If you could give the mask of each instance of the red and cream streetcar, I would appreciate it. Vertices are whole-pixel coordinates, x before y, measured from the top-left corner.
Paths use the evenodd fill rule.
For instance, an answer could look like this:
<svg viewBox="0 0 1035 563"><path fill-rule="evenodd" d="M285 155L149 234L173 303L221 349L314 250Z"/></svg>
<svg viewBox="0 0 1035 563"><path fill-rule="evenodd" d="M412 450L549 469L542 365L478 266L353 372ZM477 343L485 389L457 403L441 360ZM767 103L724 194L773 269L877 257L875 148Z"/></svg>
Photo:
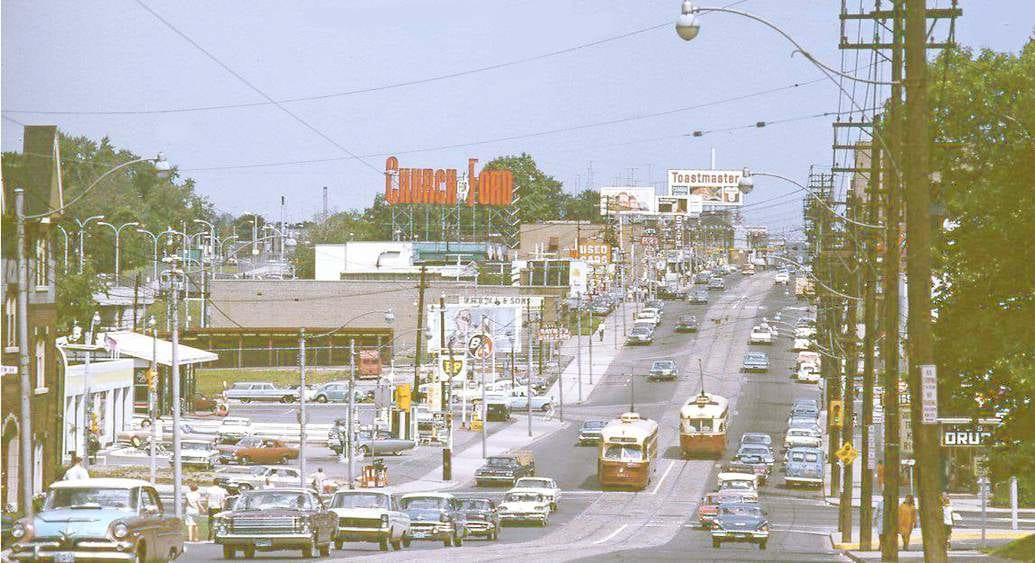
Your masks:
<svg viewBox="0 0 1035 563"><path fill-rule="evenodd" d="M697 457L720 457L726 449L726 436L729 413L729 401L724 397L703 392L689 399L680 410L680 446L684 458Z"/></svg>
<svg viewBox="0 0 1035 563"><path fill-rule="evenodd" d="M605 487L627 487L635 489L644 489L649 484L656 467L658 440L658 424L653 420L641 418L638 413L628 412L621 415L619 419L613 420L603 427L601 444L598 457L598 482Z"/></svg>

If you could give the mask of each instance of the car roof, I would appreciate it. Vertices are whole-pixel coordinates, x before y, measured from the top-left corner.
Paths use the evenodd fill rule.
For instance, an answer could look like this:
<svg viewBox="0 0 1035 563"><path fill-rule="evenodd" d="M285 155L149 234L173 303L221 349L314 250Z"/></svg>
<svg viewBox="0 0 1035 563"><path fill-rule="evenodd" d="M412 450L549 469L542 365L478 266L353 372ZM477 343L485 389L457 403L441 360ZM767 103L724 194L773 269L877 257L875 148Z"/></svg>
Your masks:
<svg viewBox="0 0 1035 563"><path fill-rule="evenodd" d="M300 493L306 493L317 494L313 489L297 487L281 487L277 487L256 489L242 492L242 494L250 492L254 493L273 492Z"/></svg>
<svg viewBox="0 0 1035 563"><path fill-rule="evenodd" d="M536 488L524 487L515 487L505 492L508 494L510 493L529 494L542 494L540 489Z"/></svg>
<svg viewBox="0 0 1035 563"><path fill-rule="evenodd" d="M425 497L434 498L446 499L447 500L455 498L455 496L449 493L435 492L417 492L413 493L404 494L400 499L402 500L414 498L421 498Z"/></svg>
<svg viewBox="0 0 1035 563"><path fill-rule="evenodd" d="M138 479L118 478L88 478L90 479L67 480L57 481L50 485L51 489L99 488L110 489L119 489L132 488L146 486L153 486L147 481Z"/></svg>
<svg viewBox="0 0 1035 563"><path fill-rule="evenodd" d="M655 360L654 359L653 364L664 363L668 363L675 364L674 360L668 359L658 359L660 360Z"/></svg>
<svg viewBox="0 0 1035 563"><path fill-rule="evenodd" d="M735 508L739 508L761 510L760 504L751 503L737 502L731 502L729 503L720 503L720 507Z"/></svg>

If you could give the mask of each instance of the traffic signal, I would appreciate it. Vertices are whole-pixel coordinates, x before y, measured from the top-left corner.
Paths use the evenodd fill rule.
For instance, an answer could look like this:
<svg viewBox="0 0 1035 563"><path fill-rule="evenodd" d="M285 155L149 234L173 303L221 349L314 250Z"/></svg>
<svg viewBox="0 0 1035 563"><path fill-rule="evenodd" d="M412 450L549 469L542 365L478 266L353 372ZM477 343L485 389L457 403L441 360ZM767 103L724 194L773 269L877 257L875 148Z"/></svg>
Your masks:
<svg viewBox="0 0 1035 563"><path fill-rule="evenodd" d="M396 398L396 407L402 411L408 411L411 407L411 384L401 384L396 387L395 400Z"/></svg>
<svg viewBox="0 0 1035 563"><path fill-rule="evenodd" d="M839 428L843 427L843 403L839 400L831 400L828 411L828 417L829 427L834 428L834 427Z"/></svg>
<svg viewBox="0 0 1035 563"><path fill-rule="evenodd" d="M156 374L156 369L151 368L146 371L145 377L148 389L153 389L155 384Z"/></svg>

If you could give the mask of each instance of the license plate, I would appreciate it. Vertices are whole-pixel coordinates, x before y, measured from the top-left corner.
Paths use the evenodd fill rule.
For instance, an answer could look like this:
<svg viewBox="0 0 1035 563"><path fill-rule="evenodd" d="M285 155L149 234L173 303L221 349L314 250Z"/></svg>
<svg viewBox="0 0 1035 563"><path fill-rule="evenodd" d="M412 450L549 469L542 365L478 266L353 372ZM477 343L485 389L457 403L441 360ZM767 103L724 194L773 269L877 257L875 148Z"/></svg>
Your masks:
<svg viewBox="0 0 1035 563"><path fill-rule="evenodd" d="M74 563L75 559L74 553L63 552L59 552L54 554L54 563Z"/></svg>
<svg viewBox="0 0 1035 563"><path fill-rule="evenodd" d="M428 537L428 533L424 532L411 532L411 537L415 539L422 539Z"/></svg>
<svg viewBox="0 0 1035 563"><path fill-rule="evenodd" d="M272 545L272 540L268 539L257 539L255 543L256 547L271 547Z"/></svg>

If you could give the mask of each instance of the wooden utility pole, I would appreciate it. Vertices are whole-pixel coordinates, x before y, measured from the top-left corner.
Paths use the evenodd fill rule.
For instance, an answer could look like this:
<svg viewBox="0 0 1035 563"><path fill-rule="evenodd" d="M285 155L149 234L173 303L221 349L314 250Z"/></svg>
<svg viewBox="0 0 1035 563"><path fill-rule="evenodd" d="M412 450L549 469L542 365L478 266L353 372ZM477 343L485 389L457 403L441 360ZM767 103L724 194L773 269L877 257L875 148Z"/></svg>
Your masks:
<svg viewBox="0 0 1035 563"><path fill-rule="evenodd" d="M931 319L931 269L930 174L929 149L931 143L927 95L927 26L926 0L907 0L905 34L906 152L902 162L905 172L906 227L908 244L907 268L909 371L909 386L911 394L911 417L917 472L920 520L926 561L937 563L947 560L941 501L941 460L937 432L937 423L923 424L921 412L921 368L934 365Z"/></svg>
<svg viewBox="0 0 1035 563"><path fill-rule="evenodd" d="M845 355L845 380L843 394L843 417L842 440L843 444L852 444L854 440L854 408L857 367L858 363L857 336L857 320L858 302L854 299L845 299L847 310L845 321L844 347ZM843 542L851 542L853 525L852 504L854 489L854 460L843 465L843 481L839 506L840 524ZM847 222L845 242L846 256L845 266L846 294L855 297L858 293L859 262L856 255L859 250L856 241L860 234L859 228L853 222ZM858 216L859 198L857 194L849 193L846 215L854 221Z"/></svg>
<svg viewBox="0 0 1035 563"><path fill-rule="evenodd" d="M859 538L860 550L869 551L872 545L872 513L873 469L875 452L871 450L870 443L874 439L873 418L874 383L874 354L876 326L876 271L877 265L875 247L876 237L868 234L864 239L865 253L861 274L863 278L863 322L864 326L863 361L862 435L861 440L862 451L861 462L860 531ZM872 225L877 223L878 200L880 188L881 152L874 141L869 147L870 169L866 199L866 222ZM880 123L875 123L874 130L879 130Z"/></svg>

